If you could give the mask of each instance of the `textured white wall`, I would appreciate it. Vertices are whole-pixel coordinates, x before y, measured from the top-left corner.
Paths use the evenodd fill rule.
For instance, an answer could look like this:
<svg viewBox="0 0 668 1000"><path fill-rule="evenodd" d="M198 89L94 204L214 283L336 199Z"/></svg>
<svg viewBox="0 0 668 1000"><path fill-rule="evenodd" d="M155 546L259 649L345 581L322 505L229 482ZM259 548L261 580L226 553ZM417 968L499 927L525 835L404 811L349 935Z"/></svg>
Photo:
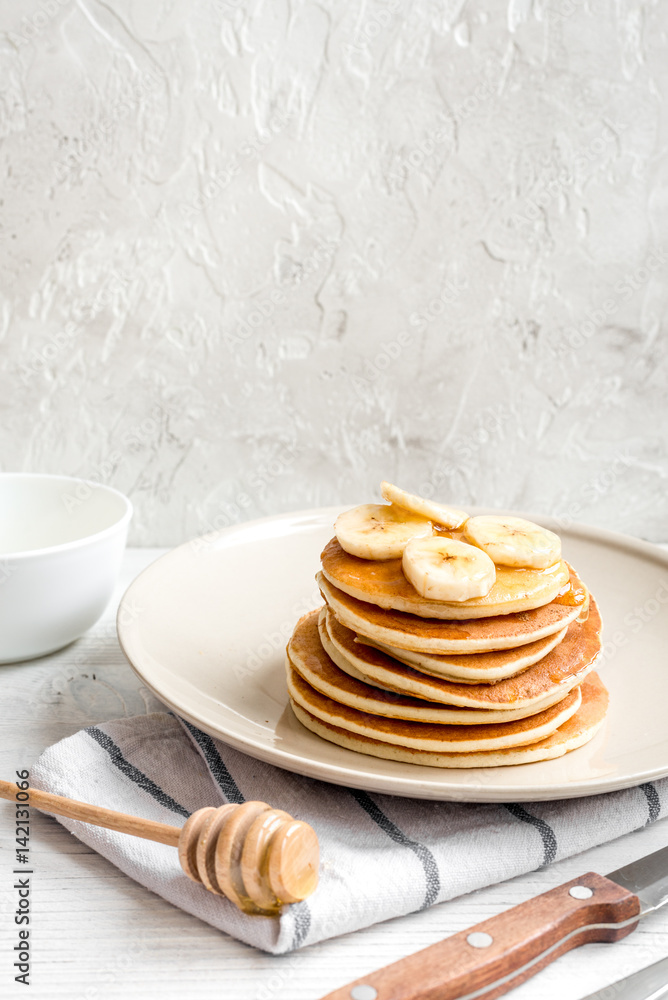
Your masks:
<svg viewBox="0 0 668 1000"><path fill-rule="evenodd" d="M370 500L383 476L459 504L496 505L574 517L657 539L668 538L666 430L668 255L668 5L665 0L509 0L292 0L1 0L0 82L1 468L54 471L102 478L130 494L137 506L132 541L167 545L233 520L318 504Z"/></svg>

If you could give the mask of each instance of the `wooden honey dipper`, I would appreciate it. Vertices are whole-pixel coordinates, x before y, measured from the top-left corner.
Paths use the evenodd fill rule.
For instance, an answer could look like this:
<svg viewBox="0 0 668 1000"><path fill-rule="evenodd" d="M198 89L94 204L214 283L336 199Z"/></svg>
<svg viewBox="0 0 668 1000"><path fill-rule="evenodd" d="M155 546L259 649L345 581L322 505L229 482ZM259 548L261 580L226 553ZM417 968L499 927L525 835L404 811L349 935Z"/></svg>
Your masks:
<svg viewBox="0 0 668 1000"><path fill-rule="evenodd" d="M318 883L319 847L316 833L307 823L293 819L289 814L259 801L203 808L193 812L181 828L103 808L31 788L28 803L44 811L176 847L182 868L189 878L204 885L209 891L226 897L246 913L273 915L279 912L282 905L302 901L314 891ZM0 780L0 798L16 800L16 784Z"/></svg>

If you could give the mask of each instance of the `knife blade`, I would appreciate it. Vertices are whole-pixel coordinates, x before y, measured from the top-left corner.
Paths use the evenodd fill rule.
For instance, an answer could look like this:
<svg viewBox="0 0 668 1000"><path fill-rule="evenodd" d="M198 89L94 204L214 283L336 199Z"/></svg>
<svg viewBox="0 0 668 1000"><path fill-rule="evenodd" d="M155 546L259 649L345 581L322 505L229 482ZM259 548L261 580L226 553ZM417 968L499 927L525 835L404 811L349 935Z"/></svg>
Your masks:
<svg viewBox="0 0 668 1000"><path fill-rule="evenodd" d="M668 903L668 848L664 848L604 876L591 872L540 895L472 927L331 992L321 1000L492 1000L523 982L566 951L583 944L595 941L617 941L631 932L642 918Z"/></svg>
<svg viewBox="0 0 668 1000"><path fill-rule="evenodd" d="M668 902L668 846L650 854L608 874L607 878L638 896L643 907L643 915L661 907Z"/></svg>
<svg viewBox="0 0 668 1000"><path fill-rule="evenodd" d="M664 958L651 965L581 999L584 1000L629 1000L657 1000L668 995L668 958Z"/></svg>

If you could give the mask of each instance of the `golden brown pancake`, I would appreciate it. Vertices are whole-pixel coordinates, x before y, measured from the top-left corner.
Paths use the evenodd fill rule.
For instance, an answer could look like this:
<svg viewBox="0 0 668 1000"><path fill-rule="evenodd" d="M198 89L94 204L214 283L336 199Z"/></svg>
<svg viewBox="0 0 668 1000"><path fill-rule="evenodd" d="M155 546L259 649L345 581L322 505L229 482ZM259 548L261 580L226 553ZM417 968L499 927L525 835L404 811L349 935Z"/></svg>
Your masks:
<svg viewBox="0 0 668 1000"><path fill-rule="evenodd" d="M340 703L322 694L314 688L300 675L288 656L286 662L288 691L292 703L298 705L311 715L339 728L398 746L409 747L434 752L442 751L455 753L508 748L532 743L545 738L566 722L579 708L581 701L580 689L576 687L557 704L537 714L512 722L465 726L409 721L370 714Z"/></svg>
<svg viewBox="0 0 668 1000"><path fill-rule="evenodd" d="M534 642L561 630L583 613L583 605L573 606L556 602L532 610L487 618L462 621L427 619L404 612L382 608L359 600L332 585L321 573L316 576L324 599L341 622L357 633L377 642L405 649L432 654L466 654L508 649ZM571 570L571 579L583 587L575 573Z"/></svg>
<svg viewBox="0 0 668 1000"><path fill-rule="evenodd" d="M392 692L369 683L339 668L323 646L325 633L319 631L319 612L315 611L304 616L297 625L287 647L288 656L301 676L315 689L333 700L361 711L393 718L416 721L465 725L511 722L534 714L539 710L533 706L505 708L493 705L479 710L465 707L456 707ZM567 694L567 690L559 690L549 703L554 704ZM541 703L541 709L549 706Z"/></svg>
<svg viewBox="0 0 668 1000"><path fill-rule="evenodd" d="M490 684L464 684L430 676L395 660L376 648L356 642L355 633L340 624L329 612L320 628L321 640L326 651L340 669L349 673L349 664L354 668L352 675L368 683L379 684L389 691L450 705L483 709L501 709L534 707L534 711L556 701L585 678L595 667L601 651L601 622L596 604L592 597L589 617L585 623L572 622L563 641L542 660L515 676Z"/></svg>
<svg viewBox="0 0 668 1000"><path fill-rule="evenodd" d="M504 766L531 763L559 757L589 742L603 724L608 704L608 693L596 673L590 673L581 686L582 703L577 712L551 735L539 742L514 748L461 753L424 751L391 743L352 732L322 720L292 701L292 709L298 720L308 729L330 742L359 753L398 761L443 768L468 768Z"/></svg>
<svg viewBox="0 0 668 1000"><path fill-rule="evenodd" d="M569 583L569 568L564 561L542 570L512 568L504 566L496 566L496 581L487 595L457 603L449 603L426 599L416 591L403 574L401 559L379 560L364 559L348 554L336 539L332 538L321 554L322 572L331 584L354 598L387 609L392 609L422 617L449 620L467 620L527 611L551 603Z"/></svg>
<svg viewBox="0 0 668 1000"><path fill-rule="evenodd" d="M485 694L492 691L492 685L473 685L430 676L414 670L398 661L390 664L370 656L358 655L361 651L352 633L337 621L327 608L318 623L322 646L339 669L364 683L376 686L386 691L406 694L412 697L450 704L448 699L451 695L456 707L477 709L485 711L521 711L523 715L534 714L558 702L568 692L560 685L555 685L546 695L527 700L525 705L494 703L485 698ZM568 688L574 687L587 674L583 672L581 676L575 676ZM480 702L475 700L482 691Z"/></svg>
<svg viewBox="0 0 668 1000"><path fill-rule="evenodd" d="M546 656L566 636L567 626L560 631L535 642L510 649L463 655L452 654L448 655L429 654L406 650L376 642L362 636L357 635L357 641L374 646L394 658L418 670L447 679L469 684L490 683L518 674Z"/></svg>

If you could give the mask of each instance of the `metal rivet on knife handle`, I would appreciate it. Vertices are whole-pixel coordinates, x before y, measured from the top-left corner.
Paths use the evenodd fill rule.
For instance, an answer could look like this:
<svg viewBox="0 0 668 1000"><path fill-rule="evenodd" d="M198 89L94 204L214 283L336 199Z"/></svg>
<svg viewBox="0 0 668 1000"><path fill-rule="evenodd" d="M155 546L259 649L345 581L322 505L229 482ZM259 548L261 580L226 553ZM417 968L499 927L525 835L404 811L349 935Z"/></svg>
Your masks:
<svg viewBox="0 0 668 1000"><path fill-rule="evenodd" d="M359 984L351 989L350 994L351 1000L376 1000L378 994L375 988L367 984Z"/></svg>
<svg viewBox="0 0 668 1000"><path fill-rule="evenodd" d="M630 933L636 925L640 911L640 902L637 895L599 874L588 873L417 953L383 968L328 994L323 1000L359 1000L373 994L355 994L358 987L373 988L379 1000L491 1000L529 978L546 964L572 948L593 941L615 941ZM587 890L588 899L581 899L570 892L575 888Z"/></svg>
<svg viewBox="0 0 668 1000"><path fill-rule="evenodd" d="M489 934L482 932L471 932L466 939L468 944L475 948L487 948L493 943L493 939Z"/></svg>
<svg viewBox="0 0 668 1000"><path fill-rule="evenodd" d="M591 898L593 895L593 891L591 888L581 885L574 885L569 891L570 896L576 899L582 900Z"/></svg>

